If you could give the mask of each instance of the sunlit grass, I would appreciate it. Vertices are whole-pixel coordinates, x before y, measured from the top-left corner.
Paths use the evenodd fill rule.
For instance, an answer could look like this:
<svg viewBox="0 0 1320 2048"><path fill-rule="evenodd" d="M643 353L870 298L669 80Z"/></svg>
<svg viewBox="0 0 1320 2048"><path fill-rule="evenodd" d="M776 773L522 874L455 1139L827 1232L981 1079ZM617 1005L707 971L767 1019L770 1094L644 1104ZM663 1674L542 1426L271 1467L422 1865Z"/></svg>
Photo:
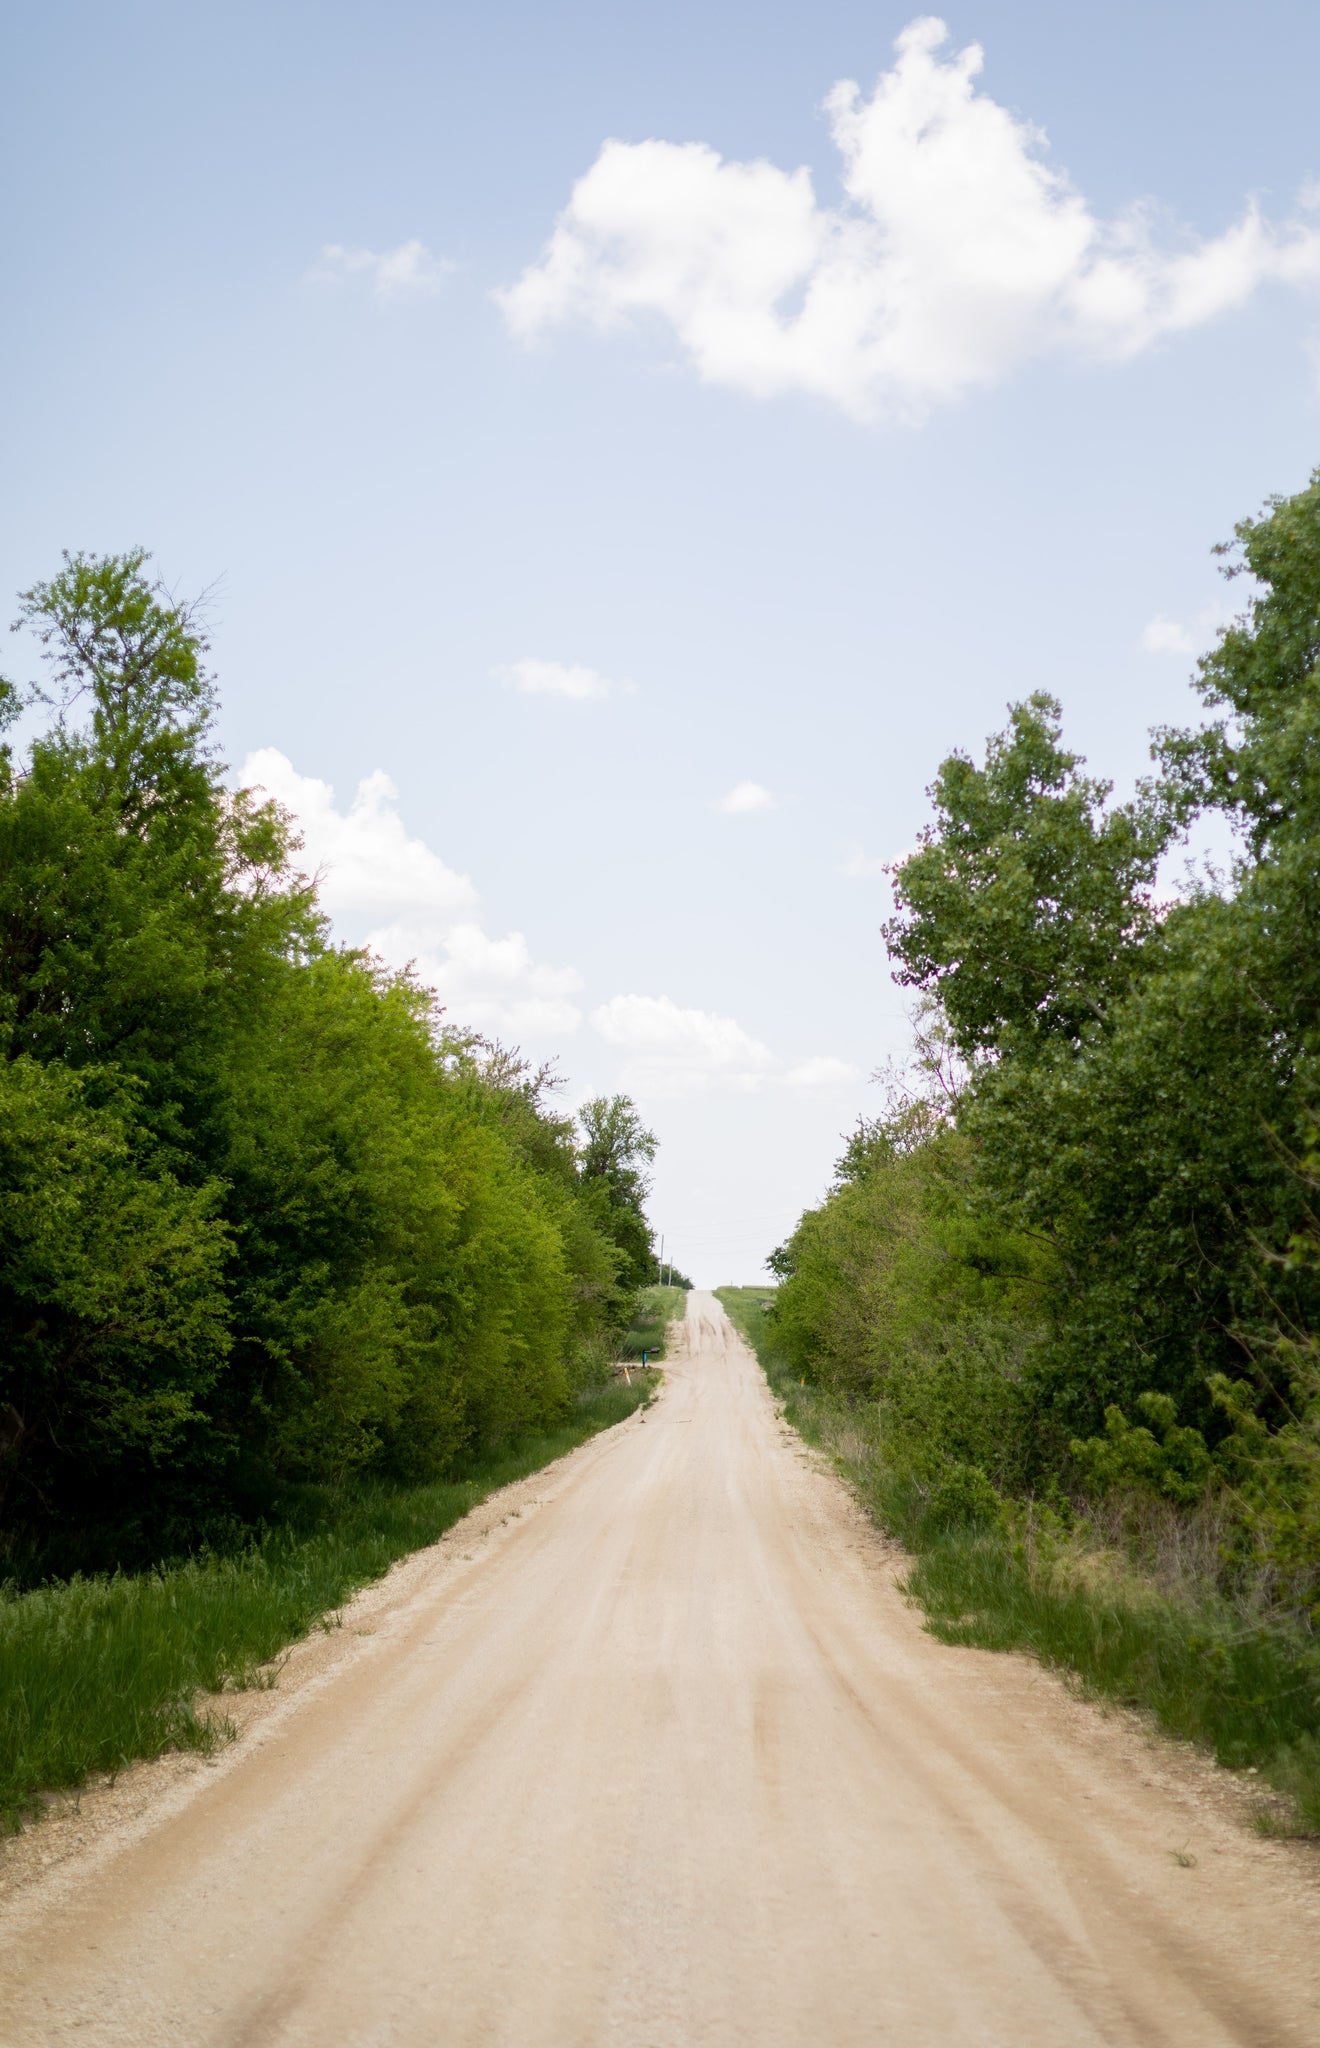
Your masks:
<svg viewBox="0 0 1320 2048"><path fill-rule="evenodd" d="M756 1287L723 1286L714 1290L734 1325L762 1360L763 1366L773 1355L773 1341L767 1321L767 1313L774 1299L775 1289L773 1283Z"/></svg>

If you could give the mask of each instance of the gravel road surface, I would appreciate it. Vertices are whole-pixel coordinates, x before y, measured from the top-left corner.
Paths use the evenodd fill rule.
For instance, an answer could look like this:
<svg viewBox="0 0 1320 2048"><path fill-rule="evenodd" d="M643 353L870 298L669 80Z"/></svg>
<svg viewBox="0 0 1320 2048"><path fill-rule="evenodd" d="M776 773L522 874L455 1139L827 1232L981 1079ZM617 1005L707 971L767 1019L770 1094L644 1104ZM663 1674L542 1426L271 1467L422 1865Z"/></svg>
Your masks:
<svg viewBox="0 0 1320 2048"><path fill-rule="evenodd" d="M296 1650L275 1691L238 1697L245 1734L212 1765L180 1758L138 1768L13 1846L0 1909L0 2040L9 2048L597 2048L1137 2048L1313 2048L1320 2039L1320 1879L1315 1851L1253 1836L1240 1782L1119 1715L1105 1718L1027 1660L938 1646L900 1596L896 1561L834 1476L783 1427L757 1368L712 1296L697 1294L656 1406L492 1502L351 1605L342 1629Z"/></svg>

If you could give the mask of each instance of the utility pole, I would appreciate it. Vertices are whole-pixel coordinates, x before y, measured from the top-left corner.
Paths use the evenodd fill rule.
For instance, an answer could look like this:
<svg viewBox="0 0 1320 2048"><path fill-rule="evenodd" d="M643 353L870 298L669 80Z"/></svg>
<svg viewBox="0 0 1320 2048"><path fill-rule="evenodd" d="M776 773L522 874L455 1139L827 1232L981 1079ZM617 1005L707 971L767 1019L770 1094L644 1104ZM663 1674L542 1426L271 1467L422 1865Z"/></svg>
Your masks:
<svg viewBox="0 0 1320 2048"><path fill-rule="evenodd" d="M666 1284L664 1277L664 1256L665 1236L662 1232L659 1264L660 1278L660 1283L662 1286Z"/></svg>

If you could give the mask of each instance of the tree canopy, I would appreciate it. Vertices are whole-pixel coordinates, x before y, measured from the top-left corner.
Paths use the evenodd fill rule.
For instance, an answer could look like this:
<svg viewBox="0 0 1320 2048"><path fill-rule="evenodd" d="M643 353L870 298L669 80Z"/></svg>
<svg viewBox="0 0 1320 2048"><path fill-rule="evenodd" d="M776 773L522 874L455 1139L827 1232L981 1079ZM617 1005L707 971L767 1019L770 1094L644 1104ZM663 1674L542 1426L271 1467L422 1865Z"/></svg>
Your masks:
<svg viewBox="0 0 1320 2048"><path fill-rule="evenodd" d="M252 1517L279 1485L373 1473L417 1477L450 1471L468 1450L553 1420L605 1360L628 1315L640 1247L648 1244L639 1164L655 1151L626 1098L615 1099L580 1149L572 1123L554 1109L552 1076L450 1024L430 991L361 952L334 945L287 817L275 805L227 788L211 735L216 697L198 611L161 588L141 550L117 557L67 556L59 575L24 592L19 623L35 633L49 680L28 692L4 685L0 715L43 702L50 718L21 761L0 759L0 1543L82 1562L141 1561Z"/></svg>
<svg viewBox="0 0 1320 2048"><path fill-rule="evenodd" d="M1016 706L979 761L960 751L944 761L932 786L933 821L894 874L895 914L886 932L898 980L918 992L937 1033L963 1064L955 1088L927 1092L852 1136L832 1191L775 1257L784 1281L774 1315L793 1364L828 1385L878 1397L917 1458L968 1458L1009 1488L1110 1484L1119 1470L1181 1501L1216 1472L1268 1537L1269 1570L1320 1592L1320 1557L1298 1577L1299 1531L1320 1527L1315 1441L1320 1425L1320 1229L1315 1212L1320 1066L1320 471L1305 489L1237 527L1228 573L1244 578L1244 607L1198 666L1206 722L1153 735L1154 776L1124 804L1064 745L1059 702L1041 693ZM1174 897L1157 894L1157 864L1207 810L1231 820L1239 850L1228 877L1208 873Z"/></svg>

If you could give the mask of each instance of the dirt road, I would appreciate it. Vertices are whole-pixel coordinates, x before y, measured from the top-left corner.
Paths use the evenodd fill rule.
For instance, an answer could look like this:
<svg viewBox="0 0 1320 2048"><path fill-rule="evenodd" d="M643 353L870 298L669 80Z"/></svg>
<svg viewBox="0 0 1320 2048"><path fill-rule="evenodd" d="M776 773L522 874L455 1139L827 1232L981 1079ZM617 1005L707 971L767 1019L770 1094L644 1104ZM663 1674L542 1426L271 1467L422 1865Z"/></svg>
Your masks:
<svg viewBox="0 0 1320 2048"><path fill-rule="evenodd" d="M51 1861L0 1910L0 2041L172 2048L874 2048L1085 2048L1098 2044L1312 2048L1319 2039L1320 1890L1313 1853L1253 1839L1212 1767L1146 1739L1126 1717L1105 1720L1025 1661L937 1646L902 1601L885 1551L841 1488L779 1423L758 1371L711 1296L692 1297L686 1343L658 1405L485 1510L354 1605L342 1635L310 1646L219 1763L143 1766L110 1797L128 1805L33 1831L22 1853Z"/></svg>

